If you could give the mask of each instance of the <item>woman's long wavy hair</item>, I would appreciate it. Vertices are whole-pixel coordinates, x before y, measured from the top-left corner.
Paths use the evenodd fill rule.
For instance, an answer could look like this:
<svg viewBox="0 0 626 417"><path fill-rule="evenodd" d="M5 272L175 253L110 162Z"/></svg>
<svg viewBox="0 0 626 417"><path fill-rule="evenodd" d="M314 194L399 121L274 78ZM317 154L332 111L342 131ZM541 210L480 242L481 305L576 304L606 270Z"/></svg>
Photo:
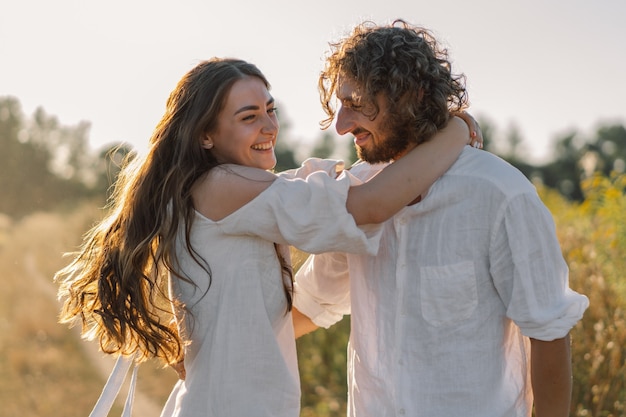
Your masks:
<svg viewBox="0 0 626 417"><path fill-rule="evenodd" d="M269 89L269 83L257 67L241 60L212 58L197 65L180 80L168 99L165 113L151 137L149 150L144 158L135 158L121 170L108 205L110 214L87 234L80 250L70 264L54 276L60 282L59 297L64 300L60 322L73 323L80 316L84 338L98 339L103 352L112 354L135 355L137 362L155 357L171 364L181 359L184 343L172 318L172 308L185 308L168 299L166 283L168 272L180 279L191 281L176 270L175 239L180 225L185 226L187 251L196 256L188 238L194 217L191 189L196 180L219 164L211 152L201 147L202 138L216 128L217 118L226 101L231 87L237 80L247 77L259 77ZM195 258L210 275L210 267L200 259ZM284 273L289 266L280 258ZM291 306L291 293L285 289Z"/></svg>
<svg viewBox="0 0 626 417"><path fill-rule="evenodd" d="M348 37L338 42L330 44L330 50L318 83L321 103L328 117L320 123L323 128L330 127L336 112L333 101L339 77L346 76L354 80L360 89L361 100L373 105L374 111L367 115L373 120L380 110L375 99L382 94L387 104L386 120L390 122L396 136L405 137L418 144L430 139L436 132L447 124L451 112L461 111L469 105L465 88L465 75L452 75L446 48L442 48L433 35L426 29L412 26L402 20L396 20L388 26L379 26L371 22L364 22L356 27Z"/></svg>

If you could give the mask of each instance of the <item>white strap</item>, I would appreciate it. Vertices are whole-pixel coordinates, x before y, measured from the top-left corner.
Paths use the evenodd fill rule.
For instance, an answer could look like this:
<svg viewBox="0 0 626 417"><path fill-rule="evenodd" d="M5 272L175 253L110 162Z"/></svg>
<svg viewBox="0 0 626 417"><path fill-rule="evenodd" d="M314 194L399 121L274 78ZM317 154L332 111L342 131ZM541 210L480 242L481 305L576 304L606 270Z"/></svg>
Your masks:
<svg viewBox="0 0 626 417"><path fill-rule="evenodd" d="M136 364L133 369L129 390L123 411L122 417L131 417L135 393L135 389L137 377L138 366Z"/></svg>
<svg viewBox="0 0 626 417"><path fill-rule="evenodd" d="M120 355L117 360L113 369L104 387L102 392L89 417L107 417L118 394L126 378L129 368L134 362L133 358L126 358ZM123 412L122 417L130 417L131 415L136 383L137 371L138 366L135 365L132 376L129 390Z"/></svg>

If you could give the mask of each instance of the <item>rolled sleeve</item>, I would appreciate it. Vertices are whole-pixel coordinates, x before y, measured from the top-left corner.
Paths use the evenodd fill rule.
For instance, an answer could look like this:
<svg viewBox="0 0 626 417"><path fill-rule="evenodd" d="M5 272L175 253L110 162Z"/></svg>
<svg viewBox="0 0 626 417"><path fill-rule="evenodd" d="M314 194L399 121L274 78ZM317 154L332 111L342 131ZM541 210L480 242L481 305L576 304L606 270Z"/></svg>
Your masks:
<svg viewBox="0 0 626 417"><path fill-rule="evenodd" d="M535 320L526 322L517 321L522 332L525 336L544 341L550 341L566 336L571 329L582 317L589 304L588 298L571 290L566 290L565 294L561 297L561 304L555 306L546 314L541 317L535 317Z"/></svg>
<svg viewBox="0 0 626 417"><path fill-rule="evenodd" d="M497 290L506 306L506 315L517 324L525 336L546 341L564 337L581 318L589 303L588 298L569 289L569 271L556 236L554 223L550 213L536 194L526 193L515 197L506 203L496 224L492 241L491 270Z"/></svg>
<svg viewBox="0 0 626 417"><path fill-rule="evenodd" d="M347 259L344 253L327 253L323 254L310 256L295 275L295 287L294 306L313 321L317 326L327 328L341 320L343 316L350 313L350 286Z"/></svg>
<svg viewBox="0 0 626 417"><path fill-rule="evenodd" d="M293 179L297 178L304 179L314 172L320 172L318 171L326 172L331 178L335 178L345 169L345 164L343 160L338 160L315 158L308 158L303 162L299 168L284 171L277 174L280 177L288 179Z"/></svg>

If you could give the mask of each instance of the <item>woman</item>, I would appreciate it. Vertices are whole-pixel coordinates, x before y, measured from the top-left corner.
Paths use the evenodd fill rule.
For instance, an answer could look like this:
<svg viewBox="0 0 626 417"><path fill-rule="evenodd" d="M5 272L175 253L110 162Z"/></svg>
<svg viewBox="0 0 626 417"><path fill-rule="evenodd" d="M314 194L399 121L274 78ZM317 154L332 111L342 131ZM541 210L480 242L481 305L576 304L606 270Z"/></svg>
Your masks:
<svg viewBox="0 0 626 417"><path fill-rule="evenodd" d="M136 160L122 171L115 187L109 216L91 230L75 260L56 275L61 282L60 295L65 301L60 320L71 323L80 316L85 337L97 338L104 353L133 356L138 363L154 356L171 365L184 356L187 379L178 383L161 415L192 416L299 416L300 392L293 330L291 320L292 276L286 244L311 252L335 250L376 253L378 244L376 226L357 227L384 221L427 189L454 161L470 136L465 123L456 118L434 140L409 153L363 186L346 172L337 177L307 166L299 171L306 179L280 177L270 172L276 162L274 150L279 125L268 81L254 65L235 59L212 59L196 66L182 78L168 99L166 111L152 136L146 158ZM169 276L169 297L164 289ZM176 321L170 320L173 309Z"/></svg>

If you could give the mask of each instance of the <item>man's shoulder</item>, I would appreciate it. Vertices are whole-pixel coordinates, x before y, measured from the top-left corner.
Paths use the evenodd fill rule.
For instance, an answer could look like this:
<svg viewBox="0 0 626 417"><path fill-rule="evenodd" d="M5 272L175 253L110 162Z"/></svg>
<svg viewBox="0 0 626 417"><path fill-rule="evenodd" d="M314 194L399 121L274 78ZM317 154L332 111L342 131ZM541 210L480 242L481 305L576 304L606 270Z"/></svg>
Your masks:
<svg viewBox="0 0 626 417"><path fill-rule="evenodd" d="M445 175L456 176L460 176L469 181L478 181L482 182L486 185L496 188L508 195L523 192L534 192L535 188L528 178L518 169L503 159L487 151L482 150L478 150L468 146L464 149L456 162L448 171Z"/></svg>

